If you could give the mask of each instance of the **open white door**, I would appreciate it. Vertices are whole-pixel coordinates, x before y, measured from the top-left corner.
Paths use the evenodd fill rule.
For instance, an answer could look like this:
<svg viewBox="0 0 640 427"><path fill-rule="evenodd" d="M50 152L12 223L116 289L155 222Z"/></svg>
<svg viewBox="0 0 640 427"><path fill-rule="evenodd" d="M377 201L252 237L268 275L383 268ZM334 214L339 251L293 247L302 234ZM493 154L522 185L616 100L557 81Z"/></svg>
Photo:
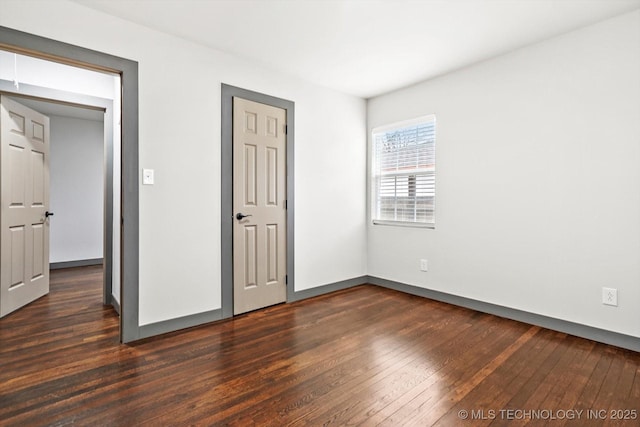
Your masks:
<svg viewBox="0 0 640 427"><path fill-rule="evenodd" d="M49 292L49 226L48 222L49 194L49 118L4 96L0 97L0 109L0 318L42 296Z"/></svg>

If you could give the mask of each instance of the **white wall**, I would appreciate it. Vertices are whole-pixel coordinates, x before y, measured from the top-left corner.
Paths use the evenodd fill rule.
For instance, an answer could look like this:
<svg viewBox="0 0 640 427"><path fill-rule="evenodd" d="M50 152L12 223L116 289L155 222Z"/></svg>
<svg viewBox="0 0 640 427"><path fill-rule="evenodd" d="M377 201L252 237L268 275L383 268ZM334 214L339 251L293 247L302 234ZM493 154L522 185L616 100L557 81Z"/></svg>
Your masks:
<svg viewBox="0 0 640 427"><path fill-rule="evenodd" d="M366 274L366 108L363 100L306 83L295 78L260 67L252 63L94 11L72 2L57 0L48 2L4 0L0 3L0 25L139 61L139 83L140 167L156 169L156 185L140 187L140 323L146 324L221 308L220 264L220 86L222 82L294 101L296 110L295 185L296 198L295 251L296 290L301 290Z"/></svg>
<svg viewBox="0 0 640 427"><path fill-rule="evenodd" d="M103 258L104 182L104 122L57 116L50 116L51 147L50 156L50 210L56 215L51 219L50 250L50 263Z"/></svg>
<svg viewBox="0 0 640 427"><path fill-rule="evenodd" d="M640 24L639 10L493 59L430 81L368 101L368 128L435 112L437 119L437 189L435 230L373 226L368 227L369 250L368 269L370 275L640 337ZM618 288L619 308L601 305L602 286ZM429 272L421 273L418 267L418 258L429 259Z"/></svg>

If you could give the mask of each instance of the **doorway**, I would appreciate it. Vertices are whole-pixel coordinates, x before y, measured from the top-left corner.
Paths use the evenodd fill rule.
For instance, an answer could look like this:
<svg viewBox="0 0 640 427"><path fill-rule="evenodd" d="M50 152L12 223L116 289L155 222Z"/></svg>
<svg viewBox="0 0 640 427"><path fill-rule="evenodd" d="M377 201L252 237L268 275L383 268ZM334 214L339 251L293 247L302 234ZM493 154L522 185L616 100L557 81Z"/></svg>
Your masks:
<svg viewBox="0 0 640 427"><path fill-rule="evenodd" d="M137 62L102 53L3 27L0 27L0 49L96 71L116 74L121 76L120 92L122 96L121 125L121 178L119 182L121 207L116 222L120 229L120 306L121 310L120 323L120 340L125 343L137 340L140 336L138 304L139 296L138 280L139 264L139 245L138 148L138 66Z"/></svg>
<svg viewBox="0 0 640 427"><path fill-rule="evenodd" d="M0 80L0 92L23 105L55 119L52 125L56 130L53 139L60 139L60 143L67 145L74 142L65 140L79 138L72 132L66 131L59 135L60 127L79 126L84 127L83 138L90 138L83 145L93 139L93 145L88 154L86 148L68 149L66 153L60 151L60 144L54 152L69 156L70 160L59 158L52 166L54 188L64 189L61 185L77 187L75 192L85 190L83 200L74 200L63 191L55 191L52 203L52 217L47 220L54 231L51 249L51 266L55 268L89 265L99 263L103 264L103 304L112 306L120 313L119 299L118 260L113 257L114 242L119 240L118 232L114 234L114 146L118 148L119 140L114 144L114 102L109 99L71 93L25 84L21 85L18 93L9 81ZM93 237L77 236L75 242L80 241L84 248L77 248L70 244L60 244L61 239L68 240L61 233L75 234L83 232L93 234ZM73 221L74 212L70 209L86 211L88 215L93 215L93 220ZM85 176L74 176L73 171L78 169L78 162L84 162ZM97 253L101 259L92 259L88 256L77 258L78 253ZM61 206L68 212L60 211L56 217L55 212ZM72 257L73 262L58 262L66 258Z"/></svg>

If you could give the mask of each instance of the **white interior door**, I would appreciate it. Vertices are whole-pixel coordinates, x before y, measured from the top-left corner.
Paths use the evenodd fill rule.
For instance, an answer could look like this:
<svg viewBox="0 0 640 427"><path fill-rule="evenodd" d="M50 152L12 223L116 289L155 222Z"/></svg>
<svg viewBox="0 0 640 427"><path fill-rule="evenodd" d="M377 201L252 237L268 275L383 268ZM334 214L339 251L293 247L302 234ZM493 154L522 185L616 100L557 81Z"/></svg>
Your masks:
<svg viewBox="0 0 640 427"><path fill-rule="evenodd" d="M233 233L234 283L234 315L286 301L286 110L234 97L233 122L233 187L234 224Z"/></svg>
<svg viewBox="0 0 640 427"><path fill-rule="evenodd" d="M49 292L49 226L48 222L49 194L49 118L10 99L1 95L0 128L0 302L0 317L8 314Z"/></svg>

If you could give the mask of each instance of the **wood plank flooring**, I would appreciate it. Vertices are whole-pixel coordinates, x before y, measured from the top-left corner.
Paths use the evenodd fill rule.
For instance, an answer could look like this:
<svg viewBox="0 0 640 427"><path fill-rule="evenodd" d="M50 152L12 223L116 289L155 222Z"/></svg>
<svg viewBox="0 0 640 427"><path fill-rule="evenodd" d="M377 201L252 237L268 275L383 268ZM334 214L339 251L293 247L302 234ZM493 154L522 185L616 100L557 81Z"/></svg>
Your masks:
<svg viewBox="0 0 640 427"><path fill-rule="evenodd" d="M51 294L0 320L0 426L80 425L95 426L171 425L300 426L358 425L369 426L640 426L640 354L524 324L373 286L362 286L296 303L276 306L221 322L126 345L118 345L118 320L114 312L101 304L101 269L94 267L52 271Z"/></svg>

